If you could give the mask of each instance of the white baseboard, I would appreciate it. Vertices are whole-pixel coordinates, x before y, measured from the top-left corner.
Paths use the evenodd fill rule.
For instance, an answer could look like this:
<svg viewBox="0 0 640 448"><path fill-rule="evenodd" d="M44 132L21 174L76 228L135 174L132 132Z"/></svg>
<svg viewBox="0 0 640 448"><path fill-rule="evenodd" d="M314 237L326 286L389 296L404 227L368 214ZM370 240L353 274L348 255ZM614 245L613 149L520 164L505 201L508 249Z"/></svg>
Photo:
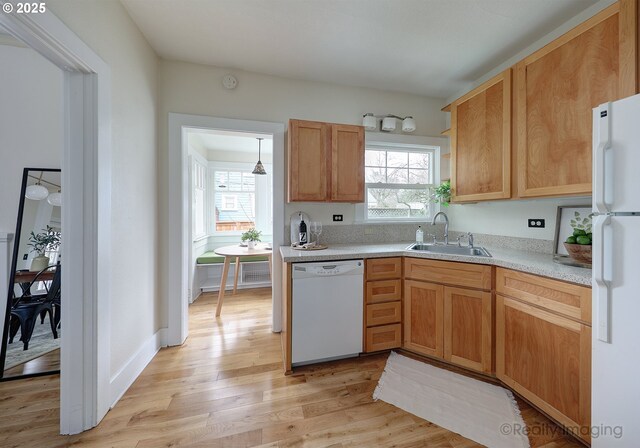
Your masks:
<svg viewBox="0 0 640 448"><path fill-rule="evenodd" d="M200 296L202 293L202 289L200 288L196 289L194 289L193 292L197 294L194 297L192 292L192 296L190 300L190 304L194 303Z"/></svg>
<svg viewBox="0 0 640 448"><path fill-rule="evenodd" d="M140 347L140 348L110 380L110 387L111 409L116 404L145 368L161 348L167 346L167 338L166 334L167 330L164 328L159 330Z"/></svg>

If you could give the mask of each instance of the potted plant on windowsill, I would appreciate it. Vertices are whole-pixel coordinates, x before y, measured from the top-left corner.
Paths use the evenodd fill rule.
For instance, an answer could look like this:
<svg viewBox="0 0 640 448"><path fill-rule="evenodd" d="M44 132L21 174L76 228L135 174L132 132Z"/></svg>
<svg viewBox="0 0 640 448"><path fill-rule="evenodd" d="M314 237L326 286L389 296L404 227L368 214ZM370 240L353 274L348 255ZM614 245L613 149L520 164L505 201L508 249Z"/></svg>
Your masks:
<svg viewBox="0 0 640 448"><path fill-rule="evenodd" d="M257 231L255 228L251 228L242 234L241 239L242 242L247 244L248 249L254 249L256 243L261 241L261 231Z"/></svg>
<svg viewBox="0 0 640 448"><path fill-rule="evenodd" d="M60 233L53 228L47 225L45 229L40 233L36 234L32 231L30 233L28 246L31 247L31 252L35 252L37 256L33 258L30 268L31 271L38 272L44 269L48 266L50 261L49 257L45 255L47 251L56 251L60 245Z"/></svg>
<svg viewBox="0 0 640 448"><path fill-rule="evenodd" d="M431 196L435 204L439 203L448 208L451 198L451 187L450 180L446 180L436 187L432 189L432 193Z"/></svg>

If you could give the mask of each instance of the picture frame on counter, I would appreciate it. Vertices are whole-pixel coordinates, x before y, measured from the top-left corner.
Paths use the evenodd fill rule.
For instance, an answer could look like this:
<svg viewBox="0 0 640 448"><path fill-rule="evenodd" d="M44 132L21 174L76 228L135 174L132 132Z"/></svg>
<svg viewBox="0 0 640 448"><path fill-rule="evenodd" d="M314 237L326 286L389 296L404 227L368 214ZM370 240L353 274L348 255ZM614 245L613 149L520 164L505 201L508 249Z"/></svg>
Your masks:
<svg viewBox="0 0 640 448"><path fill-rule="evenodd" d="M557 263L572 266L589 268L592 266L575 261L570 257L563 243L569 236L573 235L573 228L571 225L571 221L577 212L580 216L585 217L592 213L592 208L590 204L582 205L565 205L557 207L556 224L555 230L553 260Z"/></svg>

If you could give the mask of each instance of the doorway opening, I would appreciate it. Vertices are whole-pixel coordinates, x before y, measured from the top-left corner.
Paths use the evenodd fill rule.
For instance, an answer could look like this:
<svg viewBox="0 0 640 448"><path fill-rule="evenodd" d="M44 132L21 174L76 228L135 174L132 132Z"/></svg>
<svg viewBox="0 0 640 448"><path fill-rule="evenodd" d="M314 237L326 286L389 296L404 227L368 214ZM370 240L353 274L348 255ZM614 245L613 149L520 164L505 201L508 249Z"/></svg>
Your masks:
<svg viewBox="0 0 640 448"><path fill-rule="evenodd" d="M220 291L220 287L225 287L224 295L228 301L234 299L228 295L240 289L271 287L271 253L263 253L272 249L273 235L273 135L254 132L191 128L187 132L189 167L189 223L188 227L190 248L188 276L189 280L188 297L191 304L204 292ZM225 272L225 253L233 253L226 269L226 278L221 278ZM258 159L262 164L263 170L255 170Z"/></svg>
<svg viewBox="0 0 640 448"><path fill-rule="evenodd" d="M60 343L60 433L74 434L95 426L104 416L111 405L110 360L110 311L109 307L111 268L110 252L111 242L111 86L109 66L49 10L41 14L0 14L0 24L7 32L51 62L63 72L63 141L61 163L61 227L63 238L60 255L64 263L60 276L60 305L64 310L59 323L65 334ZM64 235L74 236L64 239Z"/></svg>
<svg viewBox="0 0 640 448"><path fill-rule="evenodd" d="M275 123L170 113L168 154L169 194L167 241L168 255L164 268L168 278L167 286L168 345L181 345L188 335L188 305L197 293L199 283L194 286L196 268L194 254L205 249L214 249L214 245L238 245L246 226L261 227L267 243L269 238L273 249L269 252L272 293L272 331L281 331L281 258L277 249L284 242L284 123ZM247 276L238 283L250 287L253 280L266 280L266 276L261 274L266 266L263 260L258 260L255 265L240 266L238 273ZM197 228L202 238L194 238L193 200L202 200L206 207L197 218L201 220ZM271 154L259 153L267 172L267 176L251 175L258 159L258 148L262 149L271 146ZM233 152L217 149L213 143L236 138L238 144ZM204 149L190 148L190 138L193 134L192 145L198 146L197 140L210 140L211 148ZM190 182L198 182L200 191L209 184L209 202L205 201L206 194L193 188L193 196ZM251 210L244 193L253 189L255 210ZM228 278L229 260L227 255L219 279ZM193 159L198 159L206 169L192 167ZM201 172L193 178L189 176L192 168ZM262 191L258 194L257 189L271 189L271 195ZM216 274L206 273L205 278L215 279ZM201 245L194 251L194 240ZM267 204L270 195L271 207ZM257 138L264 139L259 144Z"/></svg>

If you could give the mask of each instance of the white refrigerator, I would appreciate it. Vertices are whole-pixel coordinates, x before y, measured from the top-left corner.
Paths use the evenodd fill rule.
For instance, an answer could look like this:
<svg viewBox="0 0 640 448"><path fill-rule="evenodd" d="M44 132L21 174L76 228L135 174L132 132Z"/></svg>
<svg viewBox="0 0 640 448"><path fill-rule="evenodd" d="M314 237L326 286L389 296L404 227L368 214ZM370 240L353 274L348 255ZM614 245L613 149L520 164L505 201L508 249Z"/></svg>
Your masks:
<svg viewBox="0 0 640 448"><path fill-rule="evenodd" d="M604 104L594 109L593 121L593 254L592 401L592 444L593 448L640 447L640 94L625 99Z"/></svg>

